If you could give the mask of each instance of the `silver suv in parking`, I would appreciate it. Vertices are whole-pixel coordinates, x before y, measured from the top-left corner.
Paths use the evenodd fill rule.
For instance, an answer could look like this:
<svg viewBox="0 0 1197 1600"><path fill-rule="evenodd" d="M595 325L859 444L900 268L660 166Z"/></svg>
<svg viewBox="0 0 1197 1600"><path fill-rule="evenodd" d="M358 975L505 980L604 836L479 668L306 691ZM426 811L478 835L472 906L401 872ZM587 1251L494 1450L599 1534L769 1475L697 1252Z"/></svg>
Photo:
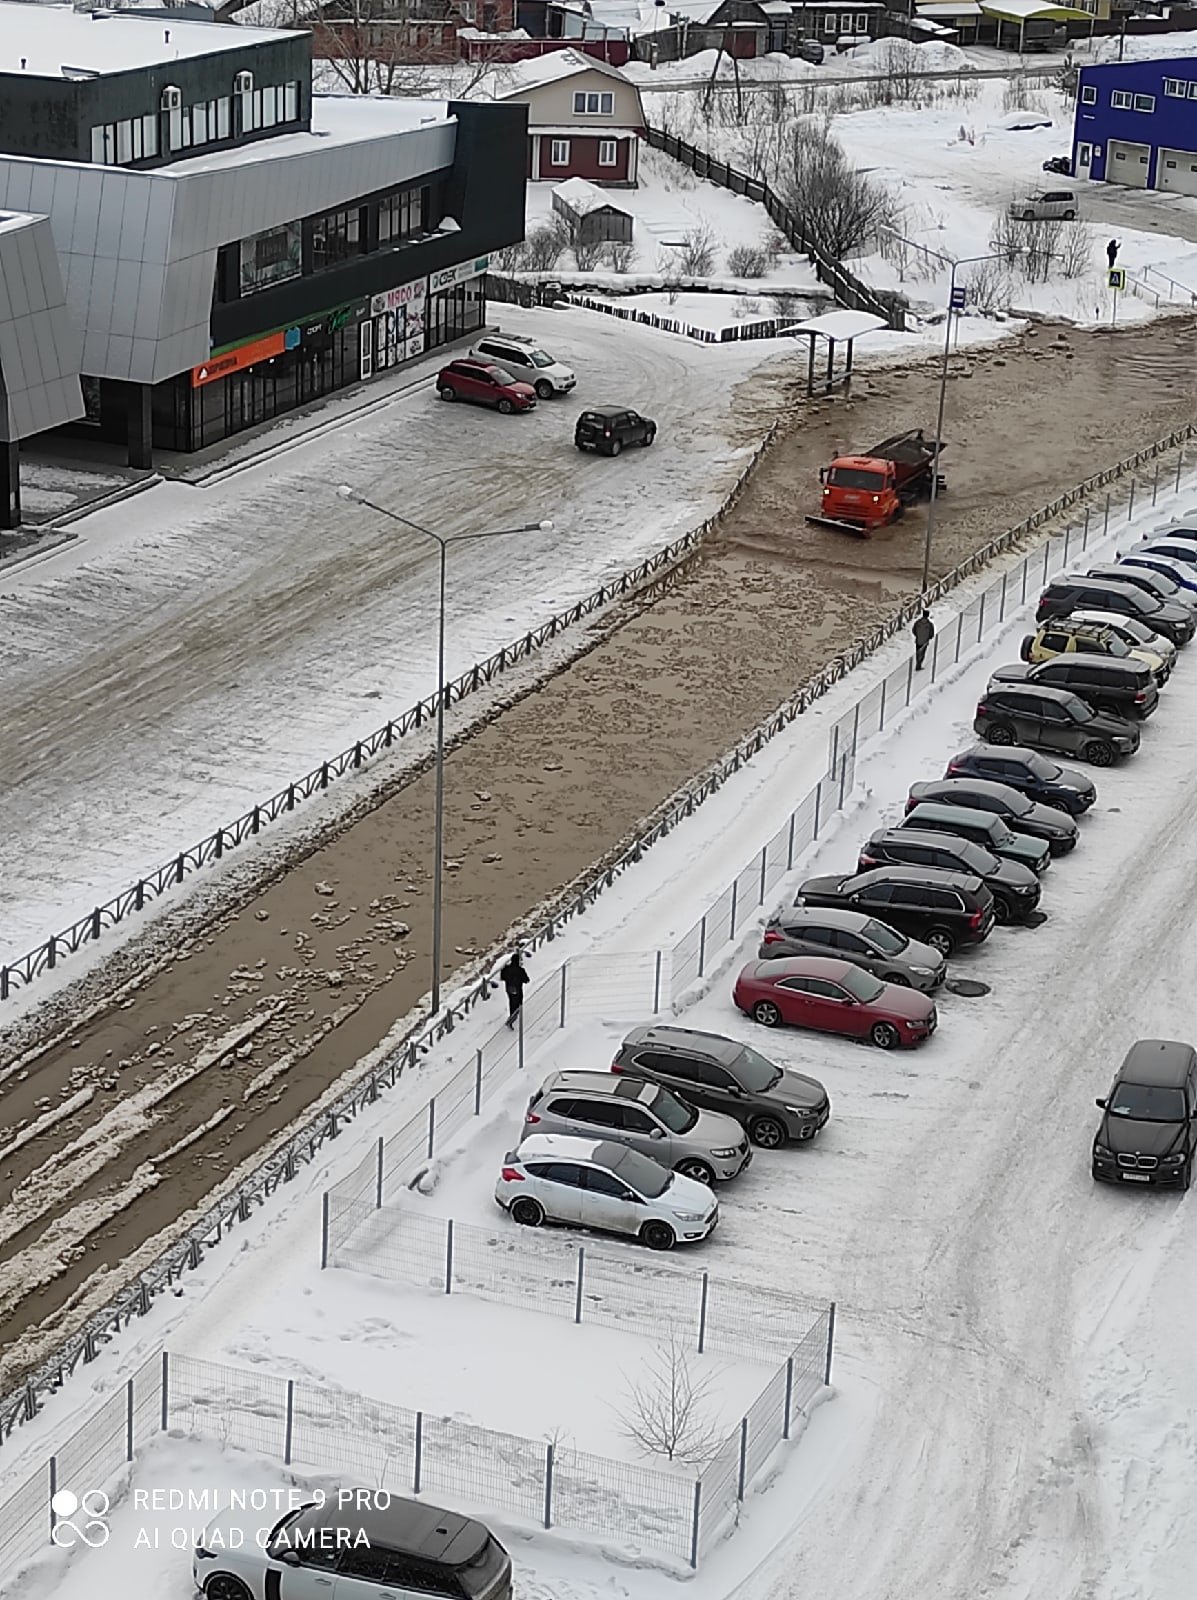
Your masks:
<svg viewBox="0 0 1197 1600"><path fill-rule="evenodd" d="M551 1074L528 1102L523 1135L547 1133L606 1139L627 1145L670 1169L707 1184L736 1177L750 1162L752 1152L741 1124L730 1116L694 1108L663 1087L631 1076L581 1071L564 1071Z"/></svg>

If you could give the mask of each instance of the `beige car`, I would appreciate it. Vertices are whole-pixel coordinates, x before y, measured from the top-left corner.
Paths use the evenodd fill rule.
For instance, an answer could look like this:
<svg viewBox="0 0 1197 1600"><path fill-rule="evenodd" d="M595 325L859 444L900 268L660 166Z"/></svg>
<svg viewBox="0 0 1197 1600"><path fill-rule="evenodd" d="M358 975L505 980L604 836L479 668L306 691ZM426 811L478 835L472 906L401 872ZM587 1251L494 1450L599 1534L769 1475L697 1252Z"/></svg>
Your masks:
<svg viewBox="0 0 1197 1600"><path fill-rule="evenodd" d="M1033 665L1048 661L1062 654L1079 653L1137 660L1149 668L1159 686L1164 684L1170 674L1172 662L1150 648L1129 644L1120 631L1105 621L1097 621L1075 614L1045 622L1032 634L1024 638L1020 653L1023 661Z"/></svg>
<svg viewBox="0 0 1197 1600"><path fill-rule="evenodd" d="M1010 201L1009 215L1021 221L1054 220L1072 221L1077 217L1079 209L1076 194L1069 190L1038 190Z"/></svg>

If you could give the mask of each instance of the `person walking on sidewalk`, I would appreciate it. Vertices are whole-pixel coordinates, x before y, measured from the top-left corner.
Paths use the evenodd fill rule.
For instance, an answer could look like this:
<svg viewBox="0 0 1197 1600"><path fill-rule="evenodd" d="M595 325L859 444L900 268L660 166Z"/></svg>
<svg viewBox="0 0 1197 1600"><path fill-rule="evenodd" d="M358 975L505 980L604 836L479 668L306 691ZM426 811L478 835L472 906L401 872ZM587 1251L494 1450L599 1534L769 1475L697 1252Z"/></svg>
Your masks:
<svg viewBox="0 0 1197 1600"><path fill-rule="evenodd" d="M935 634L935 629L927 611L924 609L913 625L912 631L915 642L915 670L923 670L926 653Z"/></svg>
<svg viewBox="0 0 1197 1600"><path fill-rule="evenodd" d="M506 991L509 1011L507 1022L508 1028L514 1028L516 1020L522 1008L524 990L530 980L523 963L523 952L518 947L500 970L500 979Z"/></svg>

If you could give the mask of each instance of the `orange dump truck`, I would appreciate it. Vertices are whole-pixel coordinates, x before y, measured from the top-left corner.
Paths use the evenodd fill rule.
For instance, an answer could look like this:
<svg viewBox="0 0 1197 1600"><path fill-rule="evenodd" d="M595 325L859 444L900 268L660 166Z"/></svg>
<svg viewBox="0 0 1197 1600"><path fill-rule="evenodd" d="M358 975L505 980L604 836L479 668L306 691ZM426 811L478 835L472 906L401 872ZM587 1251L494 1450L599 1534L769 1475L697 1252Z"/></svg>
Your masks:
<svg viewBox="0 0 1197 1600"><path fill-rule="evenodd" d="M820 514L807 516L806 521L868 538L876 530L901 518L907 505L930 495L933 479L942 445L925 439L921 428L887 438L862 454L839 456L820 472L822 503ZM936 493L943 492L944 480L940 474Z"/></svg>

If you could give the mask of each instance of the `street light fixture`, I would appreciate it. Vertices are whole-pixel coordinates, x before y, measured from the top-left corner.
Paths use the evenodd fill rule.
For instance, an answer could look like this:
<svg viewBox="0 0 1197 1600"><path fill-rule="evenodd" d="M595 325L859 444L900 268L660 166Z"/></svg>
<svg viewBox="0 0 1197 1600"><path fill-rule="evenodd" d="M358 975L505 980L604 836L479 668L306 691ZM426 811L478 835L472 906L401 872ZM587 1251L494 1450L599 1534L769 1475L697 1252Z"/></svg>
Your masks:
<svg viewBox="0 0 1197 1600"><path fill-rule="evenodd" d="M362 505L435 542L439 549L439 595L438 618L435 820L435 839L431 1013L435 1016L440 1007L442 951L444 825L444 741L446 582L449 545L534 532L551 532L555 524L549 519L516 527L458 534L442 535L367 498L348 485L341 485L336 492L341 498Z"/></svg>

